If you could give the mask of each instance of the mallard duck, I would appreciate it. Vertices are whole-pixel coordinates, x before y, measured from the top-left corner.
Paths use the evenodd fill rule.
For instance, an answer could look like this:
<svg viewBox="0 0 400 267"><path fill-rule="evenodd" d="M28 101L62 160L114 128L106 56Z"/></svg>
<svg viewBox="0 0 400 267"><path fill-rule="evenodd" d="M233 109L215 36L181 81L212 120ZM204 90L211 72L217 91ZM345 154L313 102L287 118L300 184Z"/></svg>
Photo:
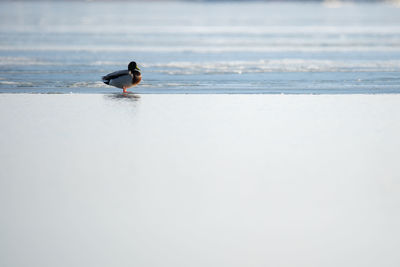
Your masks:
<svg viewBox="0 0 400 267"><path fill-rule="evenodd" d="M136 62L130 62L127 70L121 70L110 73L105 76L102 77L103 82L108 85L123 89L123 93L127 93L126 89L136 85L140 83L141 79L141 73L139 72L140 68L137 66Z"/></svg>

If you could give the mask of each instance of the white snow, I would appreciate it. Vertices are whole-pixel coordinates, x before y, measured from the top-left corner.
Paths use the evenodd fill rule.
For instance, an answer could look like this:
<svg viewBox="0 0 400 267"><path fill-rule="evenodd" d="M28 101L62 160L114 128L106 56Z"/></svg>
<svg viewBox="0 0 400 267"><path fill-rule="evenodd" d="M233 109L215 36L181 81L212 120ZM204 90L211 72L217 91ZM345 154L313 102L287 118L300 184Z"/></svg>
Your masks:
<svg viewBox="0 0 400 267"><path fill-rule="evenodd" d="M128 99L107 95L60 95L0 94L0 234L0 266L202 266L399 266L400 224L400 119L400 95L144 95L139 99Z"/></svg>

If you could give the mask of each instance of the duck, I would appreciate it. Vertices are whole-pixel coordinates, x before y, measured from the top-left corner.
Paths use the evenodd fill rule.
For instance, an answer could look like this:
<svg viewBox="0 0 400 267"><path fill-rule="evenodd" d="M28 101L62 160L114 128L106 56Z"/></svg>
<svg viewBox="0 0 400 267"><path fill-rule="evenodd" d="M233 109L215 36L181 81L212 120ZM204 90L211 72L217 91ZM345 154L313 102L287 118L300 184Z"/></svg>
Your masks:
<svg viewBox="0 0 400 267"><path fill-rule="evenodd" d="M133 61L128 64L128 69L126 70L121 70L110 73L102 77L102 81L106 84L112 86L123 89L123 93L131 93L127 91L127 89L140 83L141 81L141 77L140 68L138 67L136 62Z"/></svg>

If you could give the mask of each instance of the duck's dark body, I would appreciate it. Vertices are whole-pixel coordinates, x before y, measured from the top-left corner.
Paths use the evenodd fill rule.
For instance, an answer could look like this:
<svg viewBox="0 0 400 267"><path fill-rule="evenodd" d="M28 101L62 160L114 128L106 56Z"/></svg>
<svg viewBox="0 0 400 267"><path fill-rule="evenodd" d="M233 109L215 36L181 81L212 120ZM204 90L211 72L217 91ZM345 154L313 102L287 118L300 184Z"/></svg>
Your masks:
<svg viewBox="0 0 400 267"><path fill-rule="evenodd" d="M141 79L141 73L138 71L134 70L132 74L132 72L128 70L121 70L109 74L103 77L103 82L106 84L117 87L118 88L129 88L136 85L140 83Z"/></svg>
<svg viewBox="0 0 400 267"><path fill-rule="evenodd" d="M136 85L140 83L141 79L141 74L138 70L138 68L135 62L131 62L128 66L128 70L123 70L117 71L110 73L105 76L102 77L103 82L108 85L114 86L118 88L124 89L124 93L126 89Z"/></svg>

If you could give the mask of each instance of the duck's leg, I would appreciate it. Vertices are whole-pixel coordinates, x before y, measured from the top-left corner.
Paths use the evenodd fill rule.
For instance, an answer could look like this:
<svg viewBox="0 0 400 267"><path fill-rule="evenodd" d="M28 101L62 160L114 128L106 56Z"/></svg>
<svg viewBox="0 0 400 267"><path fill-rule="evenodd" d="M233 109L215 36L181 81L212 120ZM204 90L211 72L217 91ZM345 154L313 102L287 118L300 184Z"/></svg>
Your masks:
<svg viewBox="0 0 400 267"><path fill-rule="evenodd" d="M124 94L131 93L133 93L131 91L127 91L127 87L123 87L123 92Z"/></svg>

